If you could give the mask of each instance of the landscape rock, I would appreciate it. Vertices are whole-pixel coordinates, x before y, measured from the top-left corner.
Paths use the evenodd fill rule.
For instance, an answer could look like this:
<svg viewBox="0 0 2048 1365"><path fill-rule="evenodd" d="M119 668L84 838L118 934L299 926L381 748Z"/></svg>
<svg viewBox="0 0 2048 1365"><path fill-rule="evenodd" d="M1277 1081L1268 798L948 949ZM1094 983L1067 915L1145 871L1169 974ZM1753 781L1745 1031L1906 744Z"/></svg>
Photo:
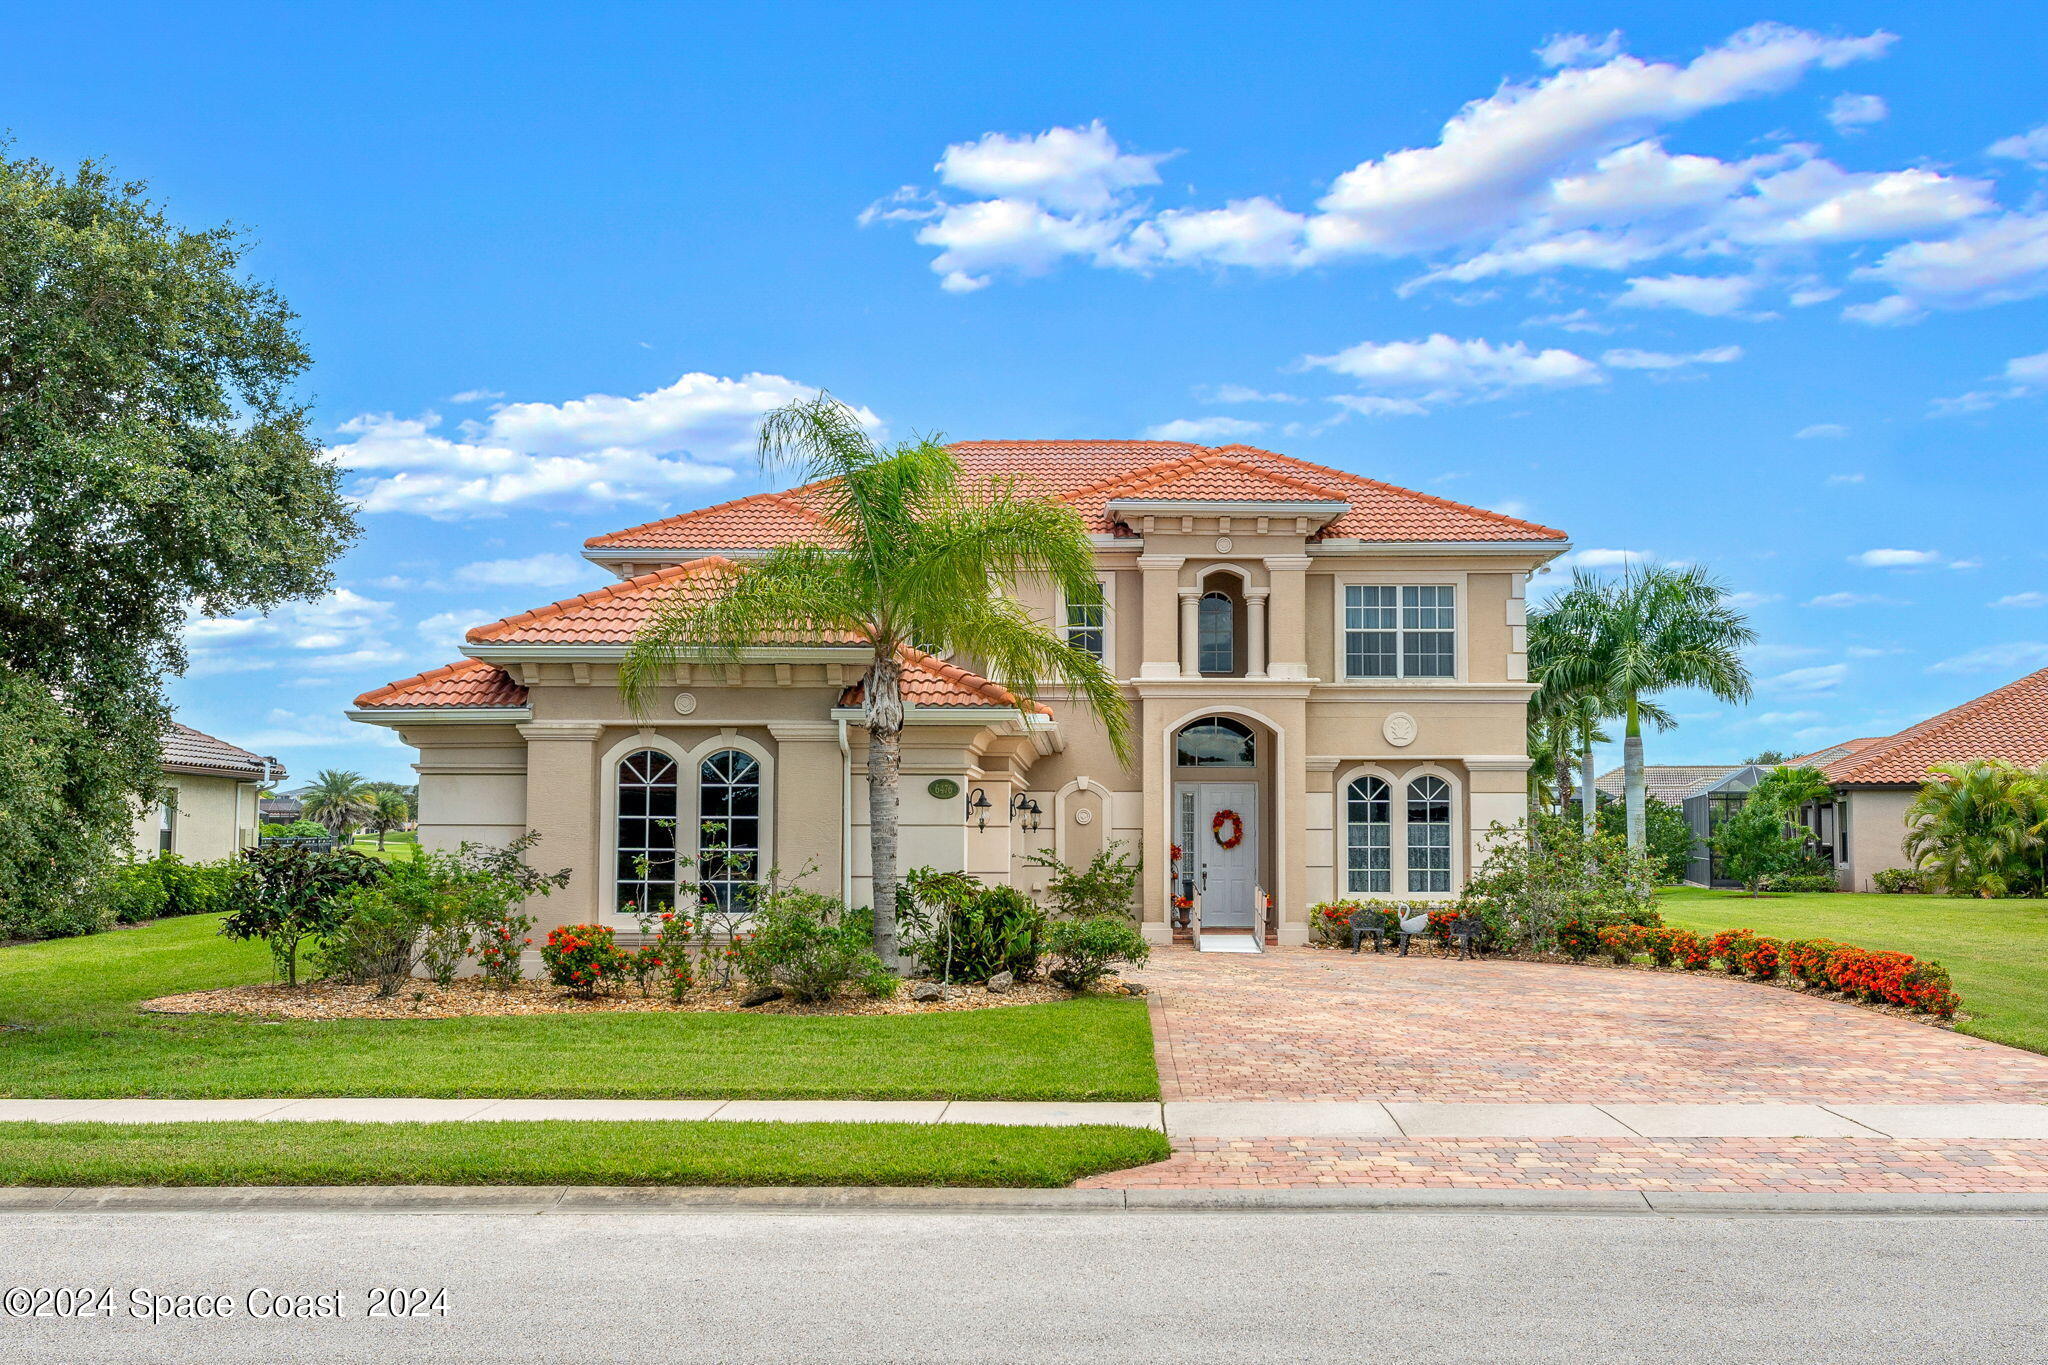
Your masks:
<svg viewBox="0 0 2048 1365"><path fill-rule="evenodd" d="M987 990L993 993L1005 993L1015 985L1015 978L1012 972L1006 970L997 973L990 977L987 983Z"/></svg>
<svg viewBox="0 0 2048 1365"><path fill-rule="evenodd" d="M1147 992L1147 988L1142 983L1134 982L1124 982L1120 988L1123 993L1130 996L1144 996Z"/></svg>
<svg viewBox="0 0 2048 1365"><path fill-rule="evenodd" d="M742 1007L750 1008L781 999L786 995L782 988L771 986L760 986L749 991L739 1000Z"/></svg>
<svg viewBox="0 0 2048 1365"><path fill-rule="evenodd" d="M944 987L935 981L925 981L915 984L910 993L911 999L918 1002L930 1002L942 1000L947 996Z"/></svg>

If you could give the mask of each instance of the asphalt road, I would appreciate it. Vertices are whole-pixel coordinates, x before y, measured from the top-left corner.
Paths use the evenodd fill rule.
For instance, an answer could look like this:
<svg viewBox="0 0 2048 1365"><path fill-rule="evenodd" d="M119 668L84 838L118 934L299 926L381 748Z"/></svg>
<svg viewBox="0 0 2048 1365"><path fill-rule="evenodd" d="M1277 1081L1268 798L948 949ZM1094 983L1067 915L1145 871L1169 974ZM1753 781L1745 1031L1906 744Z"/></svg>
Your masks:
<svg viewBox="0 0 2048 1365"><path fill-rule="evenodd" d="M1253 1361L1998 1362L2048 1358L2048 1219L1997 1217L1765 1217L1338 1212L1168 1213L140 1213L0 1214L0 1359L8 1362L557 1361ZM29 1305L7 1286L88 1287L112 1315L62 1319L11 1316ZM366 1318L374 1290L446 1287L445 1316L429 1298L399 1297L423 1317ZM150 1322L148 1312L223 1311L220 1301L176 1296L223 1295L231 1316ZM340 1319L252 1318L256 1310L319 1312L332 1294Z"/></svg>

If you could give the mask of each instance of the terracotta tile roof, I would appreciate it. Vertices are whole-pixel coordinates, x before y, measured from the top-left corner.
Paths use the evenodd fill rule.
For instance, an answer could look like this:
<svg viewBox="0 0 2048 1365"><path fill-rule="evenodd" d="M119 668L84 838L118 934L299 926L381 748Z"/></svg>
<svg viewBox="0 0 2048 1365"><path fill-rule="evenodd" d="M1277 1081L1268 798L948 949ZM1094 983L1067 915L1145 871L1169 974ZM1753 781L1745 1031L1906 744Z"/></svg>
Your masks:
<svg viewBox="0 0 2048 1365"><path fill-rule="evenodd" d="M967 669L946 662L921 651L907 649L902 652L905 668L902 677L902 689L906 703L920 707L977 707L1004 706L1039 714L1051 714L1050 708L1042 703L1020 699L1008 689ZM859 706L864 689L857 683L841 692L841 706Z"/></svg>
<svg viewBox="0 0 2048 1365"><path fill-rule="evenodd" d="M231 776L259 780L263 775L266 759L254 753L173 721L161 741L160 764L163 770L201 775ZM274 778L281 779L285 776L283 767L270 759Z"/></svg>
<svg viewBox="0 0 2048 1365"><path fill-rule="evenodd" d="M476 644L629 644L662 603L678 595L701 600L717 595L740 568L733 561L713 555L670 566L471 629L465 637ZM794 632L787 643L844 643L856 638L843 632L827 637L814 632Z"/></svg>
<svg viewBox="0 0 2048 1365"><path fill-rule="evenodd" d="M528 690L515 682L500 667L474 659L466 659L374 689L354 699L357 708L435 708L524 707L528 701Z"/></svg>
<svg viewBox="0 0 2048 1365"><path fill-rule="evenodd" d="M1562 531L1244 445L1210 447L1178 442L1082 440L960 442L951 446L968 476L1015 478L1030 491L1073 502L1093 533L1122 534L1105 507L1113 496L1233 500L1338 500L1351 506L1322 530L1323 537L1402 542L1487 541L1562 541ZM763 548L826 534L800 488L787 493L761 494L587 540L590 549Z"/></svg>
<svg viewBox="0 0 2048 1365"><path fill-rule="evenodd" d="M1822 770L1835 785L1919 785L1934 764L1996 758L2031 767L2048 760L2048 669L2043 669L1883 740L1877 740L1828 763Z"/></svg>

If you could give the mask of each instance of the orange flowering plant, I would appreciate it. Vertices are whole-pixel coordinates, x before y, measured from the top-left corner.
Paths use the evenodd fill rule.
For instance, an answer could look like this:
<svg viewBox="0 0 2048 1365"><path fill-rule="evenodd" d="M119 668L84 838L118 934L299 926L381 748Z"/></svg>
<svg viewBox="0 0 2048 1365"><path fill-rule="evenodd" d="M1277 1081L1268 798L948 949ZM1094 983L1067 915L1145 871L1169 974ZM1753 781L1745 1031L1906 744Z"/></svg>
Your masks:
<svg viewBox="0 0 2048 1365"><path fill-rule="evenodd" d="M553 983L567 989L579 998L593 998L610 987L630 969L627 956L615 943L613 930L607 926L588 924L559 925L549 931L541 953Z"/></svg>

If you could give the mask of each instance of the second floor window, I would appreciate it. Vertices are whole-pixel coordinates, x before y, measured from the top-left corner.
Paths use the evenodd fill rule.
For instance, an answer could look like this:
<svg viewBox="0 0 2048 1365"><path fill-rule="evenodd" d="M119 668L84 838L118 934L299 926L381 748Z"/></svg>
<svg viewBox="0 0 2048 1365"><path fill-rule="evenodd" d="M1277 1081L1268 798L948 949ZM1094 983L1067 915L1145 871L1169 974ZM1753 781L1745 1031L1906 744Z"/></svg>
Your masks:
<svg viewBox="0 0 2048 1365"><path fill-rule="evenodd" d="M1092 593L1078 594L1068 597L1065 607L1064 635L1069 646L1101 661L1105 656L1106 622L1107 609L1103 585L1098 581L1093 587Z"/></svg>
<svg viewBox="0 0 2048 1365"><path fill-rule="evenodd" d="M1351 678L1452 678L1456 672L1456 632L1454 588L1448 585L1384 585L1352 584L1344 586L1344 674Z"/></svg>
<svg viewBox="0 0 2048 1365"><path fill-rule="evenodd" d="M1198 615L1198 671L1204 674L1231 674L1235 666L1234 604L1227 594L1213 591L1205 594L1200 601Z"/></svg>

